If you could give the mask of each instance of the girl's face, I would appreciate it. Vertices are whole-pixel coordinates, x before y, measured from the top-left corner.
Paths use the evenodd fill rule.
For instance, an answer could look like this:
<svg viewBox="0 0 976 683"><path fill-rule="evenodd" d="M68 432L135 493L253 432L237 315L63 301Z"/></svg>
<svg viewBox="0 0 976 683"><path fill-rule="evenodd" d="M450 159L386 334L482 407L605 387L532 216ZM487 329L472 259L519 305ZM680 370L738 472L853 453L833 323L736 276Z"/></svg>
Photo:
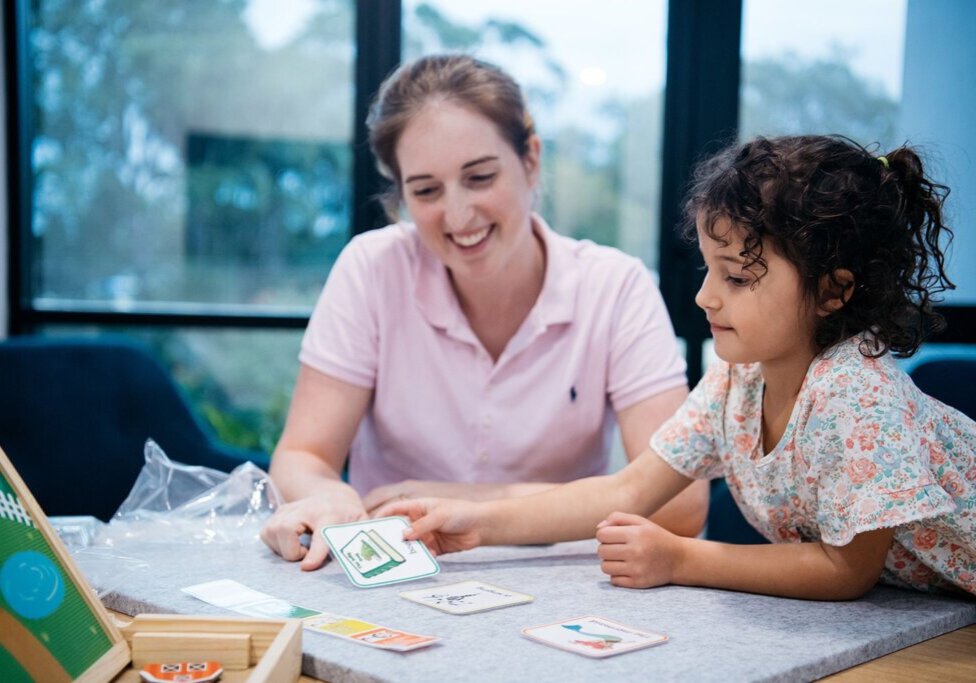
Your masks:
<svg viewBox="0 0 976 683"><path fill-rule="evenodd" d="M401 175L401 191L406 206L424 244L439 257L458 279L473 280L502 273L519 263L530 249L533 190L538 180L539 158L539 141L533 137L529 152L523 160L502 136L493 122L477 112L450 102L441 101L429 104L406 126L397 144L396 155Z"/></svg>
<svg viewBox="0 0 976 683"><path fill-rule="evenodd" d="M740 255L744 248L742 231L725 218L718 219L714 231L727 245L707 235L703 228L703 219L698 217L698 242L705 261L707 272L696 298L696 304L705 311L713 337L715 351L720 358L730 363L807 364L817 352L813 337L817 318L816 309L808 299L798 272L794 265L766 244L762 253L767 267L765 274L758 264L746 267L748 259Z"/></svg>

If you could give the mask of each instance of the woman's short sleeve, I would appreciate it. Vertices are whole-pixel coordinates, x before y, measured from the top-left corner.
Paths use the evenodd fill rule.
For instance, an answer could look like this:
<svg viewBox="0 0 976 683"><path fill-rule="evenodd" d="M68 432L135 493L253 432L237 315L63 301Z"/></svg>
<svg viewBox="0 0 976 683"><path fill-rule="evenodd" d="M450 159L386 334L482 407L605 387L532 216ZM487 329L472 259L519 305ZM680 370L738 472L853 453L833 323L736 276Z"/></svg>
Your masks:
<svg viewBox="0 0 976 683"><path fill-rule="evenodd" d="M370 253L363 240L356 238L345 247L334 265L316 305L303 338L299 359L303 364L330 376L357 386L370 388L375 387L378 351L377 313L370 293L379 285L372 276Z"/></svg>
<svg viewBox="0 0 976 683"><path fill-rule="evenodd" d="M898 526L955 511L953 499L940 485L931 467L932 449L939 447L927 439L918 424L917 405L902 388L901 378L888 374L835 366L816 381L814 405L802 435L797 435L797 445L811 461L807 479L815 481L817 522L822 541L835 546L847 545L857 533Z"/></svg>
<svg viewBox="0 0 976 683"><path fill-rule="evenodd" d="M685 362L679 348L664 301L645 266L639 260L629 257L626 272L616 298L613 320L613 329L608 358L607 394L614 410L618 412L643 400L667 390L687 385Z"/></svg>
<svg viewBox="0 0 976 683"><path fill-rule="evenodd" d="M721 457L725 440L723 423L728 400L731 376L729 364L722 361L715 361L676 413L658 429L651 439L650 446L657 454L679 473L695 479L710 479L724 476L724 465Z"/></svg>

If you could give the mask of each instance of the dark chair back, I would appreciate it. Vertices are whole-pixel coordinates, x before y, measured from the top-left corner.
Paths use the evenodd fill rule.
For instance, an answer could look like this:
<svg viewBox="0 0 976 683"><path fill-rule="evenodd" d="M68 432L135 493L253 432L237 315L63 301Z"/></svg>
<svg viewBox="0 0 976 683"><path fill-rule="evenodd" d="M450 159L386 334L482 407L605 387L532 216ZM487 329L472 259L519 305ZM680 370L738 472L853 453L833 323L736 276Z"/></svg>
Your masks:
<svg viewBox="0 0 976 683"><path fill-rule="evenodd" d="M123 339L65 339L41 337L16 337L0 343L0 444L47 515L92 515L107 521L126 497L142 467L144 442L152 437L174 461L229 471L248 459L267 469L268 459L264 453L234 449L218 443L191 410L169 373L147 350Z"/></svg>
<svg viewBox="0 0 976 683"><path fill-rule="evenodd" d="M972 419L976 419L976 356L972 357L944 358L924 361L915 367L910 373L912 380L925 393L965 414Z"/></svg>

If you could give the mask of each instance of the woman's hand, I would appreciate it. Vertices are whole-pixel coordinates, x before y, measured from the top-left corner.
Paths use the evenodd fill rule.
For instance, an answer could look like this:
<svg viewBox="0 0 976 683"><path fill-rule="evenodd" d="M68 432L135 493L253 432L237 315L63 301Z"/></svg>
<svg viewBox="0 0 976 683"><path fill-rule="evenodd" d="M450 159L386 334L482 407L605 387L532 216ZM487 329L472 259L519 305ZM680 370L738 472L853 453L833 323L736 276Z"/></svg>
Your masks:
<svg viewBox="0 0 976 683"><path fill-rule="evenodd" d="M614 512L597 526L596 538L600 543L597 555L602 559L601 570L610 576L612 585L631 588L646 588L668 584L673 581L680 558L681 538L644 517L638 515Z"/></svg>
<svg viewBox="0 0 976 683"><path fill-rule="evenodd" d="M368 514L356 495L338 496L329 494L311 496L281 505L261 529L261 539L275 552L288 561L301 561L300 568L307 571L319 568L329 555L329 547L319 532L324 526L366 519ZM310 545L306 548L300 541L301 535L310 534Z"/></svg>
<svg viewBox="0 0 976 683"><path fill-rule="evenodd" d="M412 523L411 528L404 535L405 540L420 540L436 555L470 549L485 543L484 530L485 523L481 504L468 501L437 499L398 500L391 502L374 511L373 517L400 516L407 517Z"/></svg>

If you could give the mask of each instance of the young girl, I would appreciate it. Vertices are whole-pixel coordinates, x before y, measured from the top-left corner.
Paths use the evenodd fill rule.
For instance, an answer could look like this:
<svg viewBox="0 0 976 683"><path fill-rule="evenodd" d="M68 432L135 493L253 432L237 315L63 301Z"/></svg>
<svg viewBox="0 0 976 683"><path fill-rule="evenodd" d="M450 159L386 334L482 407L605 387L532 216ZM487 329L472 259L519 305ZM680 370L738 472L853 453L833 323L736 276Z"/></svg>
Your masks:
<svg viewBox="0 0 976 683"><path fill-rule="evenodd" d="M597 535L602 566L614 585L639 588L676 583L813 599L851 599L861 596L878 581L922 590L951 589L976 595L976 422L919 391L890 356L910 356L938 319L931 311L932 295L952 286L944 272L942 203L948 190L926 178L917 153L904 147L879 158L843 138L808 136L757 140L725 150L699 168L687 206L688 234L696 236L707 270L696 301L708 317L718 358L678 412L656 432L644 454L619 473L577 481L527 498L478 503L430 499L389 505L379 514L405 514L415 521L407 538L421 538L438 553L484 544L557 542ZM646 518L694 479L725 477L744 515L773 545L738 546L672 535Z"/></svg>

